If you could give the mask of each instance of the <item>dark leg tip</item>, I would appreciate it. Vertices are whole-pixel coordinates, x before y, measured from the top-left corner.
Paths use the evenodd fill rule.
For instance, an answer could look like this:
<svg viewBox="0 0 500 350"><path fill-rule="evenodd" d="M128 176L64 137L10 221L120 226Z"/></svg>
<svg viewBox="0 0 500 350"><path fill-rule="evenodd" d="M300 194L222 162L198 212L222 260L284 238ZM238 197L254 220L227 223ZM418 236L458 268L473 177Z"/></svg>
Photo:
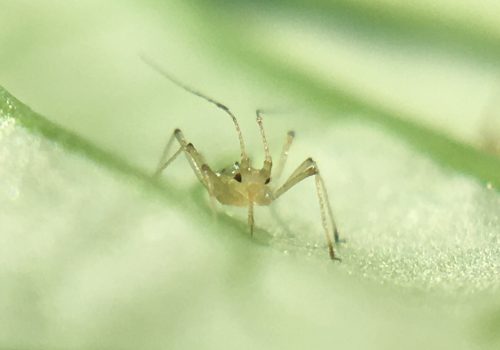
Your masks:
<svg viewBox="0 0 500 350"><path fill-rule="evenodd" d="M329 255L331 259L331 260L336 261L341 261L341 259L336 256L334 250L332 246L329 246Z"/></svg>
<svg viewBox="0 0 500 350"><path fill-rule="evenodd" d="M334 239L335 243L339 243L340 239L339 238L339 233L335 228L334 235Z"/></svg>

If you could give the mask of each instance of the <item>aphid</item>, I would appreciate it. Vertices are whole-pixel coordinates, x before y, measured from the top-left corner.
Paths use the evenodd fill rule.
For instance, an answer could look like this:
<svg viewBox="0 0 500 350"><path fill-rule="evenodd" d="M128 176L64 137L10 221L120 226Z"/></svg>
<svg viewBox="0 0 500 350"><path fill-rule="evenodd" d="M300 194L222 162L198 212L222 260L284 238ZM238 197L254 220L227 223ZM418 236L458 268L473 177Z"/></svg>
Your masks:
<svg viewBox="0 0 500 350"><path fill-rule="evenodd" d="M256 110L257 122L264 147L265 159L261 169L253 167L246 150L240 127L234 114L223 104L183 84L150 60L144 57L144 61L155 70L177 86L215 105L230 116L234 124L239 141L241 154L240 161L219 171L213 171L192 143L187 142L180 129L175 129L167 143L157 166L154 176L159 176L172 162L180 153L184 153L190 165L198 179L208 192L212 208L215 212L215 199L222 204L248 208L248 223L251 235L253 235L254 223L254 205L269 205L302 180L314 175L320 210L321 218L330 258L334 260L340 260L335 253L331 237L332 231L335 243L339 243L339 235L330 204L325 186L316 163L311 157L302 162L282 185L276 186L282 174L295 133L291 130L287 134L285 143L282 149L278 165L272 173L273 164L263 125L262 110ZM168 158L169 152L175 140L177 140L179 147L175 153Z"/></svg>

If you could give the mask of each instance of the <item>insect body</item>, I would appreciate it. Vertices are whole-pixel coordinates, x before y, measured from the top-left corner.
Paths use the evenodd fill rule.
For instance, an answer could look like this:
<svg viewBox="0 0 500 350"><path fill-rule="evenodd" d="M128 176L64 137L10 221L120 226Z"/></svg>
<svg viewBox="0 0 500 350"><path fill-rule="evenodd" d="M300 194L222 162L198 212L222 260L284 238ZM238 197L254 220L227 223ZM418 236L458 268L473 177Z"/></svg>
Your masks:
<svg viewBox="0 0 500 350"><path fill-rule="evenodd" d="M295 135L293 131L288 131L277 167L273 170L273 163L263 126L262 111L256 110L257 121L264 147L265 158L262 168L254 168L248 155L240 128L236 118L229 108L205 95L190 88L174 78L149 59L142 57L145 62L173 83L187 91L210 102L227 113L232 119L239 139L241 156L240 162L236 162L231 166L218 171L211 169L202 156L196 149L193 144L187 142L180 129L175 129L164 150L154 175L159 176L180 153L184 153L197 178L208 191L212 208L215 212L215 199L222 204L248 208L248 223L251 235L253 234L254 222L254 205L269 205L295 185L306 178L314 176L320 208L321 218L329 253L331 259L338 260L334 250L331 235L337 244L339 241L339 236L324 183L316 163L312 158L305 159L281 186L272 185L271 182L278 184L287 159L289 150ZM168 157L174 141L178 143L179 147L175 153Z"/></svg>

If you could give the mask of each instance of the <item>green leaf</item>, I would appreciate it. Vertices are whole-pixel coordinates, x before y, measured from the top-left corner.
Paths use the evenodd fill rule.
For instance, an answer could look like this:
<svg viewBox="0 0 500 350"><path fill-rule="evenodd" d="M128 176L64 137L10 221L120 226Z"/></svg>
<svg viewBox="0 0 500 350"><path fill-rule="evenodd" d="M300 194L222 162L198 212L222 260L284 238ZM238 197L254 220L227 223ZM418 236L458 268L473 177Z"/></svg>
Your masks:
<svg viewBox="0 0 500 350"><path fill-rule="evenodd" d="M50 119L33 111L2 88L0 92L0 341L0 347L19 348L341 348L421 349L426 348L496 348L497 339L500 254L499 227L498 159L419 120L419 115L407 117L397 106L374 100L341 84L336 87L308 71L303 64L285 62L277 52L257 45L234 21L231 14L220 11L217 26L205 26L212 14L204 11L204 21L193 10L172 2L168 12L150 14L144 5L122 6L98 3L81 5L80 14L58 7L43 16L34 16L51 35L38 37L39 49L5 58L3 83ZM275 158L290 127L297 131L286 174L309 155L318 160L345 243L337 247L343 263L330 262L321 231L319 209L312 182L304 181L275 203L273 216L266 208L256 208L257 237L249 238L244 210L220 206L217 223L212 219L206 196L184 159L179 158L158 182L149 177L169 133L178 126L215 167L238 159L237 141L229 119L207 104L170 85L141 64L136 54L152 34L148 53L189 84L229 104L239 118L253 156L262 150L253 115L255 107L301 106L291 113L266 114L266 130ZM74 21L84 25L81 33L70 37L56 29ZM197 46L185 23L206 30L198 39L216 38ZM66 51L50 51L53 36ZM233 41L244 38L245 56ZM17 70L12 64L19 57L26 57ZM97 13L114 13L113 22L108 16L92 17Z"/></svg>
<svg viewBox="0 0 500 350"><path fill-rule="evenodd" d="M417 338L417 344L446 344L463 316L474 317L474 311L467 307L459 317L443 317L446 309L434 296L418 293L408 300L408 291L426 289L454 291L456 307L464 300L461 294L488 289L497 283L498 243L490 228L498 226L498 216L485 209L498 204L499 196L462 177L452 180L425 160L416 166L420 171L410 180L397 169L371 174L371 182L348 179L328 181L336 198L343 198L339 214L349 242L340 250L345 263L335 264L330 261L322 244L304 231L307 225L291 218L287 219L292 231L287 233L277 229L269 246L259 246L244 238L245 230L223 222L213 227L206 215L199 215L195 204L178 209L176 197L129 166L117 166L113 156L42 118L2 91L0 103L3 183L2 215L4 251L2 257L5 312L1 314L7 330L1 342L9 346L122 347L131 344L138 346L217 346L223 338L225 344L255 346L264 342L280 346L292 341L299 345L336 343L343 346L367 346L383 333L395 348ZM344 126L341 132L329 130L341 146L353 132L402 158L415 157L381 134L358 127ZM405 199L387 187L367 201L363 194L390 175L406 179ZM333 161L343 166L367 156L369 145L355 148ZM361 321L375 331L362 338L354 336ZM408 286L407 291L381 286L381 282ZM438 311L439 317L420 308L422 302ZM179 329L198 328L195 339ZM464 338L455 338L457 348L467 344L468 332ZM426 177L435 183L421 193ZM138 191L143 185L154 186L154 191ZM286 331L294 327L301 329L295 336ZM482 304L479 300L465 298L479 308ZM304 199L292 196L289 205ZM474 197L474 205L461 208ZM366 160L355 167L371 166ZM455 231L458 227L471 227L463 232ZM312 208L301 213L317 214ZM365 208L360 208L359 199L364 199ZM285 248L293 257L280 253ZM375 281L364 283L362 276ZM32 321L45 325L38 329ZM431 229L437 222L442 229ZM398 330L398 338L393 337L394 329ZM413 321L401 323L401 317ZM252 340L245 336L250 329ZM342 195L349 191L351 199Z"/></svg>
<svg viewBox="0 0 500 350"><path fill-rule="evenodd" d="M363 122L368 122L380 125L396 136L404 140L442 165L450 167L460 172L471 175L500 189L500 157L487 153L470 144L465 143L450 136L445 132L434 129L419 121L421 117L389 105L366 94L354 91L345 84L328 82L321 78L299 63L301 59L289 60L290 53L285 50L279 36L271 44L261 38L262 27L269 25L271 21L251 21L241 27L234 17L228 16L225 23L219 20L216 27L208 19L205 25L216 33L217 40L210 41L217 45L216 50L238 63L247 65L259 74L274 82L280 90L285 89L299 100L321 109L323 115L330 118L334 117L355 118ZM286 22L279 18L274 19L280 23ZM303 25L302 32L307 31L308 27ZM244 46L239 45L240 41L246 42ZM481 126L476 122L478 133ZM329 67L325 66L324 75ZM313 59L312 64L316 63Z"/></svg>

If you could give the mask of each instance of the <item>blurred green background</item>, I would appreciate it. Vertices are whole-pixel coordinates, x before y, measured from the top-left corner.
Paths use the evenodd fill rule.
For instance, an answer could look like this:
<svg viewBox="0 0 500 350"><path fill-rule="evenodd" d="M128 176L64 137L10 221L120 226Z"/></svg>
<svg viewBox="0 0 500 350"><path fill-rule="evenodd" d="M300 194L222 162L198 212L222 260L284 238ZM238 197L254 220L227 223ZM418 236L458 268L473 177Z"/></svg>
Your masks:
<svg viewBox="0 0 500 350"><path fill-rule="evenodd" d="M0 97L0 348L93 348L335 348L419 349L423 348L492 349L500 347L500 195L500 80L500 3L496 1L300 1L54 1L0 1ZM217 109L172 85L140 60L146 54L185 83L227 104L238 117L253 158L258 163L264 158L254 115L256 107L270 111L264 123L274 157L278 156L287 130L294 129L297 134L285 173L290 173L306 157L313 156L320 166L345 243L337 248L344 261L333 265L326 252L312 180L301 183L272 207L256 209L257 238L248 238L244 210L222 207L219 222L211 220L207 199L185 161L179 158L158 185L147 180L171 131L178 126L216 169L236 161L239 155L237 139L229 119Z"/></svg>

